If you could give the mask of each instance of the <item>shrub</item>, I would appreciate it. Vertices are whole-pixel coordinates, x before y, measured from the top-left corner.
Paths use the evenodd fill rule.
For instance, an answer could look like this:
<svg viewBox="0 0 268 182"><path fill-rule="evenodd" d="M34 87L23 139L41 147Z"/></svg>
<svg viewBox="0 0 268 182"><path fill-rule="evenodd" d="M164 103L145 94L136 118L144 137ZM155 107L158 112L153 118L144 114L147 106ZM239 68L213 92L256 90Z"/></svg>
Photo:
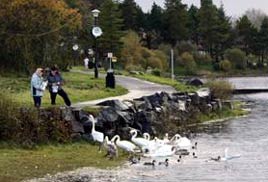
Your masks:
<svg viewBox="0 0 268 182"><path fill-rule="evenodd" d="M246 67L246 56L245 52L244 52L241 50L237 48L233 48L235 49L230 49L226 50L224 55L225 57L225 59L229 60L235 67L236 68L241 69L245 69Z"/></svg>
<svg viewBox="0 0 268 182"><path fill-rule="evenodd" d="M196 71L197 66L193 56L190 53L186 52L182 54L181 57L181 61L180 61L181 63L184 67L187 74L194 74Z"/></svg>
<svg viewBox="0 0 268 182"><path fill-rule="evenodd" d="M192 42L187 41L184 41L180 42L180 43L176 45L175 49L177 50L180 55L184 53L185 52L193 53L197 51L197 47L196 45L191 43Z"/></svg>
<svg viewBox="0 0 268 182"><path fill-rule="evenodd" d="M231 70L232 66L231 62L230 61L225 59L226 60L221 61L219 64L220 69L225 72L229 72Z"/></svg>
<svg viewBox="0 0 268 182"><path fill-rule="evenodd" d="M197 63L200 64L207 64L212 62L212 59L210 55L206 53L202 52L198 51L200 52L195 52L194 54L194 58Z"/></svg>
<svg viewBox="0 0 268 182"><path fill-rule="evenodd" d="M0 141L11 141L24 147L30 148L39 143L58 142L67 142L71 140L71 126L69 122L62 120L61 116L61 112L59 108L50 108L43 110L39 110L35 108L31 107L22 107L13 102L10 96L6 93L0 93Z"/></svg>
<svg viewBox="0 0 268 182"><path fill-rule="evenodd" d="M161 76L161 70L156 68L152 70L152 75L159 76Z"/></svg>
<svg viewBox="0 0 268 182"><path fill-rule="evenodd" d="M233 87L228 81L220 80L212 80L214 81L209 81L206 85L210 88L212 95L214 98L225 99L229 99L231 96L233 91Z"/></svg>

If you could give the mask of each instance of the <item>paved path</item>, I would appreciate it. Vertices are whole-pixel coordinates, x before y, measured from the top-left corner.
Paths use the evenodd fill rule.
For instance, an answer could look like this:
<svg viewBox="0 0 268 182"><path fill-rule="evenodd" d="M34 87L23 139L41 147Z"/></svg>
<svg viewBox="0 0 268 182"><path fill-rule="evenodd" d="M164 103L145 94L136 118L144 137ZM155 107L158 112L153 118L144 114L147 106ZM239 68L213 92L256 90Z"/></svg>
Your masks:
<svg viewBox="0 0 268 182"><path fill-rule="evenodd" d="M128 89L129 93L125 95L112 97L90 101L82 102L74 104L72 105L77 107L92 106L96 105L98 103L102 102L106 100L116 100L114 99L123 100L130 100L144 96L151 95L157 92L161 92L163 91L169 93L176 92L176 91L173 87L165 85L162 85L146 81L131 77L115 75L116 83L116 85L120 85L125 88ZM81 73L88 74L92 74L91 72L81 71L75 71ZM100 74L101 78L102 77L106 76Z"/></svg>

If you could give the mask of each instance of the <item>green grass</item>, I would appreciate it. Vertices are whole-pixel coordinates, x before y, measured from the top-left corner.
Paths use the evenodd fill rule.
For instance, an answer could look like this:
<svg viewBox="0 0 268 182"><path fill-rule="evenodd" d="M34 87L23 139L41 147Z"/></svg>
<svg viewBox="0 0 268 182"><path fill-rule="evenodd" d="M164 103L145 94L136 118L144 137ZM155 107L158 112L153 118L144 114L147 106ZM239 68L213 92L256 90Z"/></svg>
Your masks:
<svg viewBox="0 0 268 182"><path fill-rule="evenodd" d="M115 89L105 88L105 80L102 78L95 79L93 76L88 75L79 73L63 72L62 75L65 81L65 85L63 87L69 96L70 100L74 103L104 98L107 97L122 95L128 92L125 88L117 85ZM13 100L23 105L29 106L33 104L32 98L30 92L30 77L22 76L18 77L13 75L6 76L0 76L0 85L1 89L4 89L9 91ZM42 100L42 106L49 106L50 104L49 92L46 90ZM57 105L63 105L64 103L61 97L57 95Z"/></svg>
<svg viewBox="0 0 268 182"><path fill-rule="evenodd" d="M104 157L106 151L98 152L98 145L91 145L87 143L75 143L77 144L60 145L40 146L33 150L27 150L19 148L13 148L0 145L0 182L18 182L22 180L35 178L36 177L42 177L47 174L55 174L58 172L74 170L80 167L93 167L100 168L104 169L114 167L121 165L126 160L127 156L119 152L119 157L113 160L110 160Z"/></svg>
<svg viewBox="0 0 268 182"><path fill-rule="evenodd" d="M143 74L139 75L133 75L136 77L140 79L141 79L157 83L162 84L169 85L173 87L178 91L185 92L189 92L197 90L195 89L197 88L187 85L186 85L182 83L175 80L173 80L169 78L162 77L156 76L149 74Z"/></svg>

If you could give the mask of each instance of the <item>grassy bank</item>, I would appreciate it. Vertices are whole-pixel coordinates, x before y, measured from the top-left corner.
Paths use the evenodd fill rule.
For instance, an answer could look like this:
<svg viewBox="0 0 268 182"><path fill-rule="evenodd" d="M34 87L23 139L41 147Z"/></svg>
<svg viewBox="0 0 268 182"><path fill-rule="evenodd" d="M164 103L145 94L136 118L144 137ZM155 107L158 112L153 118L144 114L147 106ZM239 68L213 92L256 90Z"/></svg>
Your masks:
<svg viewBox="0 0 268 182"><path fill-rule="evenodd" d="M105 79L102 78L96 79L91 75L87 75L79 73L63 72L62 75L65 80L65 84L63 87L68 94L72 102L73 103L98 99L108 97L126 94L127 90L121 86L117 85L115 89L105 88ZM32 98L30 94L30 77L10 75L0 76L0 87L6 91L10 93L13 100L23 105L29 106L33 104ZM49 106L50 104L49 92L46 91L42 100L42 106ZM64 103L61 97L57 96L57 105L63 105Z"/></svg>
<svg viewBox="0 0 268 182"><path fill-rule="evenodd" d="M77 144L60 145L40 146L33 150L27 150L19 148L7 146L0 144L0 182L18 182L22 180L35 178L36 177L42 177L47 174L55 174L58 172L73 170L82 167L90 166L104 169L119 166L126 160L127 156L120 154L118 159L110 160L104 157L106 151L98 152L98 146L85 143L75 143Z"/></svg>

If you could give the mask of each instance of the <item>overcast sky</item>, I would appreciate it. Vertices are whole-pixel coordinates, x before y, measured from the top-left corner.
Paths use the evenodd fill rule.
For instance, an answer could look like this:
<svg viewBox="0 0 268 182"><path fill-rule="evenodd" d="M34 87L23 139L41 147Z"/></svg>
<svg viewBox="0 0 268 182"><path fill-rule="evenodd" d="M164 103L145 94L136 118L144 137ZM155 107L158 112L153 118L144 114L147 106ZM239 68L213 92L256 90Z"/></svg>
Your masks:
<svg viewBox="0 0 268 182"><path fill-rule="evenodd" d="M221 3L222 1L225 10L228 16L238 17L242 15L246 10L254 8L255 9L259 9L268 14L268 0L213 0L214 4L216 4L218 7ZM154 2L159 5L163 7L164 7L164 0L135 0L138 4L141 8L142 6L143 11L148 12L150 9L153 3ZM182 2L187 4L189 5L193 4L199 7L200 5L200 0L182 0Z"/></svg>

